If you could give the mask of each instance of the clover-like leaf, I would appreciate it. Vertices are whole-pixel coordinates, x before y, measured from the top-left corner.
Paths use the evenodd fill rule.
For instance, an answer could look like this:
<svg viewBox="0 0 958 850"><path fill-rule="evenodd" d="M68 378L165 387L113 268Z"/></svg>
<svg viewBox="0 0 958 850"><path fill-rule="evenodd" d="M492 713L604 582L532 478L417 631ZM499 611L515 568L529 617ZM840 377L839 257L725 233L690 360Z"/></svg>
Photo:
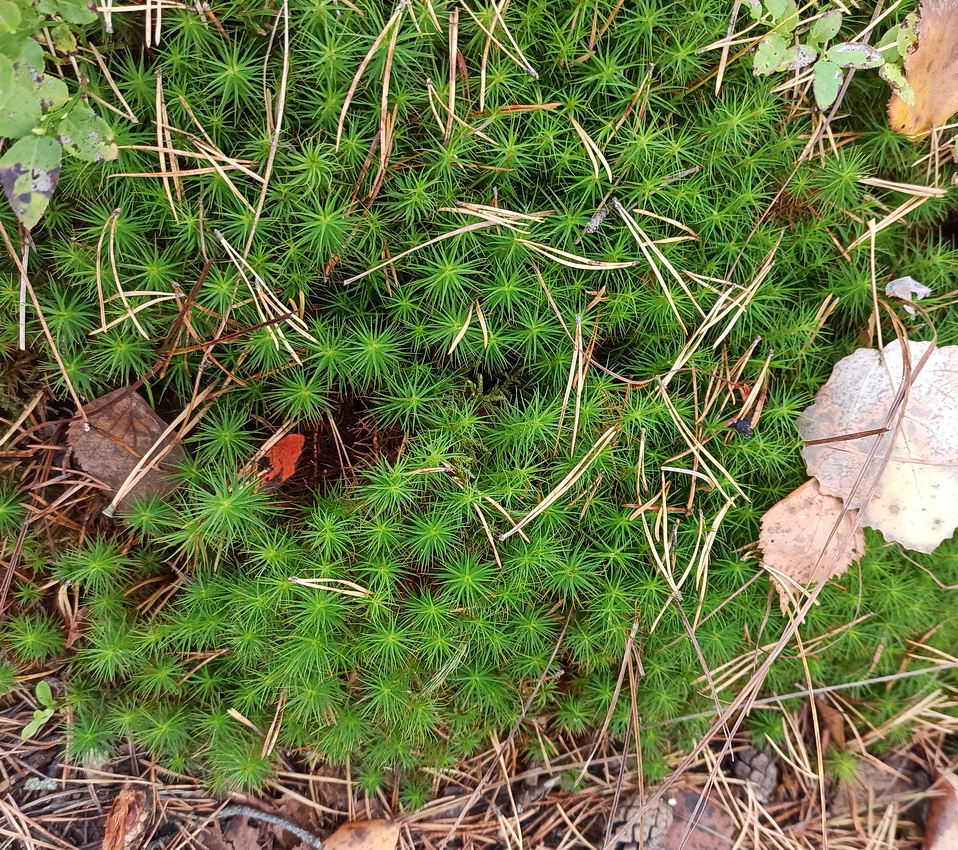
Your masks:
<svg viewBox="0 0 958 850"><path fill-rule="evenodd" d="M931 342L908 342L908 356L913 369L927 353L927 361L912 379L903 403L899 402L904 372L902 344L897 339L882 350L860 349L839 361L799 423L800 434L809 444L802 450L809 472L819 480L822 492L843 500L846 509L859 509L862 525L880 530L886 539L921 552L931 552L958 528L958 345L929 349Z"/></svg>
<svg viewBox="0 0 958 850"><path fill-rule="evenodd" d="M15 142L0 159L0 178L5 194L15 213L25 228L30 229L39 221L46 209L56 187L59 178L62 149L57 141L47 136L30 135Z"/></svg>
<svg viewBox="0 0 958 850"><path fill-rule="evenodd" d="M880 52L872 46L859 42L846 42L830 47L826 54L826 59L837 66L846 68L867 69L880 67L885 61Z"/></svg>
<svg viewBox="0 0 958 850"><path fill-rule="evenodd" d="M776 33L772 33L760 42L755 53L753 67L753 74L758 75L767 75L776 71L784 60L787 48L787 44L784 38Z"/></svg>
<svg viewBox="0 0 958 850"><path fill-rule="evenodd" d="M920 19L918 12L910 12L902 21L896 29L896 46L899 54L902 58L906 58L915 49L919 36L918 28Z"/></svg>
<svg viewBox="0 0 958 850"><path fill-rule="evenodd" d="M766 9L772 18L776 22L785 15L788 8L787 0L764 0L764 4Z"/></svg>
<svg viewBox="0 0 958 850"><path fill-rule="evenodd" d="M97 21L97 16L94 6L84 0L57 0L57 12L68 23L79 25L86 25Z"/></svg>
<svg viewBox="0 0 958 850"><path fill-rule="evenodd" d="M836 99L843 80L843 72L838 66L828 61L820 60L815 65L813 71L813 89L816 102L819 108L824 110L832 105Z"/></svg>
<svg viewBox="0 0 958 850"><path fill-rule="evenodd" d="M56 52L62 55L68 55L76 53L78 46L76 37L72 29L67 24L60 24L50 29L51 39Z"/></svg>
<svg viewBox="0 0 958 850"><path fill-rule="evenodd" d="M830 40L836 36L840 30L842 22L842 13L837 10L831 10L814 22L809 33L810 38L817 43L821 43Z"/></svg>
<svg viewBox="0 0 958 850"><path fill-rule="evenodd" d="M118 157L118 149L112 127L84 103L78 101L59 123L58 132L60 141L67 152L83 160L98 162L114 160Z"/></svg>

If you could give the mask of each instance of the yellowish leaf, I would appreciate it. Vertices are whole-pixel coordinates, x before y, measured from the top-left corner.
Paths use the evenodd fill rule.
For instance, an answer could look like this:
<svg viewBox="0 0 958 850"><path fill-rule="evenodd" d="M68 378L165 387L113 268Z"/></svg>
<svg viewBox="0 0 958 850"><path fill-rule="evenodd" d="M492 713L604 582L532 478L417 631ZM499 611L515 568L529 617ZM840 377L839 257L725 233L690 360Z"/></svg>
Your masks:
<svg viewBox="0 0 958 850"><path fill-rule="evenodd" d="M399 825L392 821L377 819L358 821L344 824L337 829L324 843L325 850L395 850L398 842L400 829Z"/></svg>
<svg viewBox="0 0 958 850"><path fill-rule="evenodd" d="M916 47L905 59L905 76L914 93L914 104L910 106L897 95L893 95L888 106L890 127L895 131L912 136L930 131L933 126L944 126L958 110L958 0L924 0L920 7L920 17L917 27L918 39Z"/></svg>

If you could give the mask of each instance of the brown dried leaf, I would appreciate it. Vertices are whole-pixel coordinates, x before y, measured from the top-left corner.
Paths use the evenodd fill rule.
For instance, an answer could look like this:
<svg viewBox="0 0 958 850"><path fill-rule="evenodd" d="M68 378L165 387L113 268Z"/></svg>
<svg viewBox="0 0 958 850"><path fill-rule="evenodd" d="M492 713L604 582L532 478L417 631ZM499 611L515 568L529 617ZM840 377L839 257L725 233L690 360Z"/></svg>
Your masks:
<svg viewBox="0 0 958 850"><path fill-rule="evenodd" d="M84 408L91 426L88 431L80 419L72 422L68 429L68 441L73 450L75 462L85 471L108 486L112 496L123 485L139 461L153 446L167 427L167 423L159 418L140 395L126 388L121 388L89 403ZM121 501L121 505L132 497L169 493L175 485L169 475L171 468L185 461L185 455L178 439L172 434L165 438L157 456L163 458L157 463L150 463L151 469Z"/></svg>
<svg viewBox="0 0 958 850"><path fill-rule="evenodd" d="M728 850L737 845L736 841L741 831L725 805L714 791L703 796L694 790L678 790L671 797L675 800L672 823L658 845L661 850Z"/></svg>
<svg viewBox="0 0 958 850"><path fill-rule="evenodd" d="M892 96L888 106L890 127L894 130L907 135L917 135L929 131L934 126L943 126L958 110L958 0L924 0L920 7L920 19L917 26L918 42L913 52L905 59L905 75L914 92L914 106L909 106L896 95Z"/></svg>
<svg viewBox="0 0 958 850"><path fill-rule="evenodd" d="M847 511L842 515L842 500L822 494L816 479L811 479L769 509L762 518L762 527L758 543L764 554L763 563L769 569L770 579L778 591L783 612L795 595L796 585L803 587L842 574L863 555L865 546L864 534L856 523L856 510Z"/></svg>
<svg viewBox="0 0 958 850"><path fill-rule="evenodd" d="M143 791L124 787L113 801L105 822L102 850L125 850L134 847L145 831L150 813L147 804L147 794Z"/></svg>
<svg viewBox="0 0 958 850"><path fill-rule="evenodd" d="M245 816L238 816L233 818L223 832L223 837L230 850L267 850L272 847L272 841L267 832L268 824L264 824L261 828L255 827L249 823L249 818Z"/></svg>
<svg viewBox="0 0 958 850"><path fill-rule="evenodd" d="M325 850L395 850L398 842L400 829L399 825L392 821L384 820L365 820L342 824L324 843Z"/></svg>
<svg viewBox="0 0 958 850"><path fill-rule="evenodd" d="M880 530L886 539L920 552L932 552L942 541L951 537L958 525L958 345L935 349L912 382L900 427L895 431L845 440L841 437L884 427L903 378L902 348L896 339L881 352L862 348L837 363L832 374L798 425L805 441L830 440L803 450L809 473L817 478L823 493L842 499L847 508L860 508L862 525ZM913 369L932 343L928 342L909 342L909 356Z"/></svg>
<svg viewBox="0 0 958 850"><path fill-rule="evenodd" d="M930 797L926 820L926 833L924 839L924 850L954 850L958 845L958 778L951 772L942 773L931 788L937 795Z"/></svg>

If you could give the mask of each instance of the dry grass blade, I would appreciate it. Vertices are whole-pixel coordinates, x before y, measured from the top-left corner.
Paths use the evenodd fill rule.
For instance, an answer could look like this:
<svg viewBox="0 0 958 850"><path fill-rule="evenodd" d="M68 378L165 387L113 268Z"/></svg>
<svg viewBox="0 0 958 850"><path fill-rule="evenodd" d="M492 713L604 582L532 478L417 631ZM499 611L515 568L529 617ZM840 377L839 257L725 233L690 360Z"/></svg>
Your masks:
<svg viewBox="0 0 958 850"><path fill-rule="evenodd" d="M391 16L373 43L357 70L346 94L337 125L335 141L335 148L338 152L342 137L347 113L358 86L366 70L379 48L392 31L394 27L398 29L404 12L409 4L409 0L400 0Z"/></svg>

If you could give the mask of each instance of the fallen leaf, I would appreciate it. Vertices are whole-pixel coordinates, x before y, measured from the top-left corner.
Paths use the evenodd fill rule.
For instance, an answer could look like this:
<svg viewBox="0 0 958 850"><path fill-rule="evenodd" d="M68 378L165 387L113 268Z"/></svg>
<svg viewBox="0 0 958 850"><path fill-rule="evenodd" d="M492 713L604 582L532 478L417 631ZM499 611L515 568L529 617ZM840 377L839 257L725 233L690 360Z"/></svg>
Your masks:
<svg viewBox="0 0 958 850"><path fill-rule="evenodd" d="M950 771L941 774L930 790L937 793L930 797L926 818L926 830L923 847L927 850L954 850L958 845L958 778Z"/></svg>
<svg viewBox="0 0 958 850"><path fill-rule="evenodd" d="M889 801L901 798L921 790L921 786L916 781L917 775L914 771L914 762L899 751L893 751L884 754L881 760L869 756L860 760L851 780L839 782L833 787L829 810L833 816L847 815L852 811L864 816L870 811L884 811ZM899 816L907 818L908 802L902 801L898 807Z"/></svg>
<svg viewBox="0 0 958 850"><path fill-rule="evenodd" d="M862 348L837 363L829 379L799 422L799 432L806 441L828 441L804 447L803 453L809 473L818 479L822 493L840 498L848 509L859 508L861 525L880 530L886 539L917 551L929 553L953 534L958 523L958 346L935 348L919 373L913 376L899 427L888 432L848 439L842 437L884 428L903 379L902 347L897 339L880 351ZM931 342L909 342L909 360L915 369Z"/></svg>
<svg viewBox="0 0 958 850"><path fill-rule="evenodd" d="M160 438L167 426L138 393L121 388L89 403L84 407L90 426L87 431L82 420L76 419L69 425L67 438L77 465L107 486L114 495L126 481L140 460ZM169 475L171 469L186 459L178 439L172 434L164 438L158 453L159 462L149 464L151 468L121 500L120 506L132 497L170 493L175 484Z"/></svg>
<svg viewBox="0 0 958 850"><path fill-rule="evenodd" d="M128 788L123 788L113 801L105 822L102 850L126 850L136 846L145 831L150 814L145 791Z"/></svg>
<svg viewBox="0 0 958 850"><path fill-rule="evenodd" d="M905 76L914 93L914 105L910 106L896 94L891 97L888 107L890 125L893 130L910 136L925 133L934 127L946 125L949 118L958 111L958 0L924 0L920 6L920 15L917 27L918 40L913 50L905 59Z"/></svg>
<svg viewBox="0 0 958 850"><path fill-rule="evenodd" d="M272 847L272 841L266 841L265 828L269 827L264 823L264 829L257 828L249 823L249 818L245 816L238 816L233 818L223 832L223 836L228 848L232 850L265 850Z"/></svg>
<svg viewBox="0 0 958 850"><path fill-rule="evenodd" d="M325 850L394 850L398 842L400 829L397 823L387 820L365 820L342 824L324 843Z"/></svg>
<svg viewBox="0 0 958 850"><path fill-rule="evenodd" d="M928 296L932 293L931 288L917 281L909 275L891 280L885 287L885 294L906 301L916 301ZM905 311L912 315L916 312L914 307L906 303L904 307Z"/></svg>
<svg viewBox="0 0 958 850"><path fill-rule="evenodd" d="M703 796L694 790L680 790L670 795L670 800L674 800L672 823L659 842L660 850L730 850L735 846L741 831L726 806L713 791Z"/></svg>
<svg viewBox="0 0 958 850"><path fill-rule="evenodd" d="M779 592L781 608L784 612L795 597L796 586L804 587L842 574L863 555L865 546L864 534L856 524L857 512L851 509L842 515L842 499L820 493L819 482L814 477L774 505L763 516L758 544L764 554L763 563L769 570L770 580Z"/></svg>
<svg viewBox="0 0 958 850"><path fill-rule="evenodd" d="M259 460L257 466L261 489L265 492L273 492L281 487L294 473L304 445L305 439L302 434L294 433L283 437L267 450Z"/></svg>

